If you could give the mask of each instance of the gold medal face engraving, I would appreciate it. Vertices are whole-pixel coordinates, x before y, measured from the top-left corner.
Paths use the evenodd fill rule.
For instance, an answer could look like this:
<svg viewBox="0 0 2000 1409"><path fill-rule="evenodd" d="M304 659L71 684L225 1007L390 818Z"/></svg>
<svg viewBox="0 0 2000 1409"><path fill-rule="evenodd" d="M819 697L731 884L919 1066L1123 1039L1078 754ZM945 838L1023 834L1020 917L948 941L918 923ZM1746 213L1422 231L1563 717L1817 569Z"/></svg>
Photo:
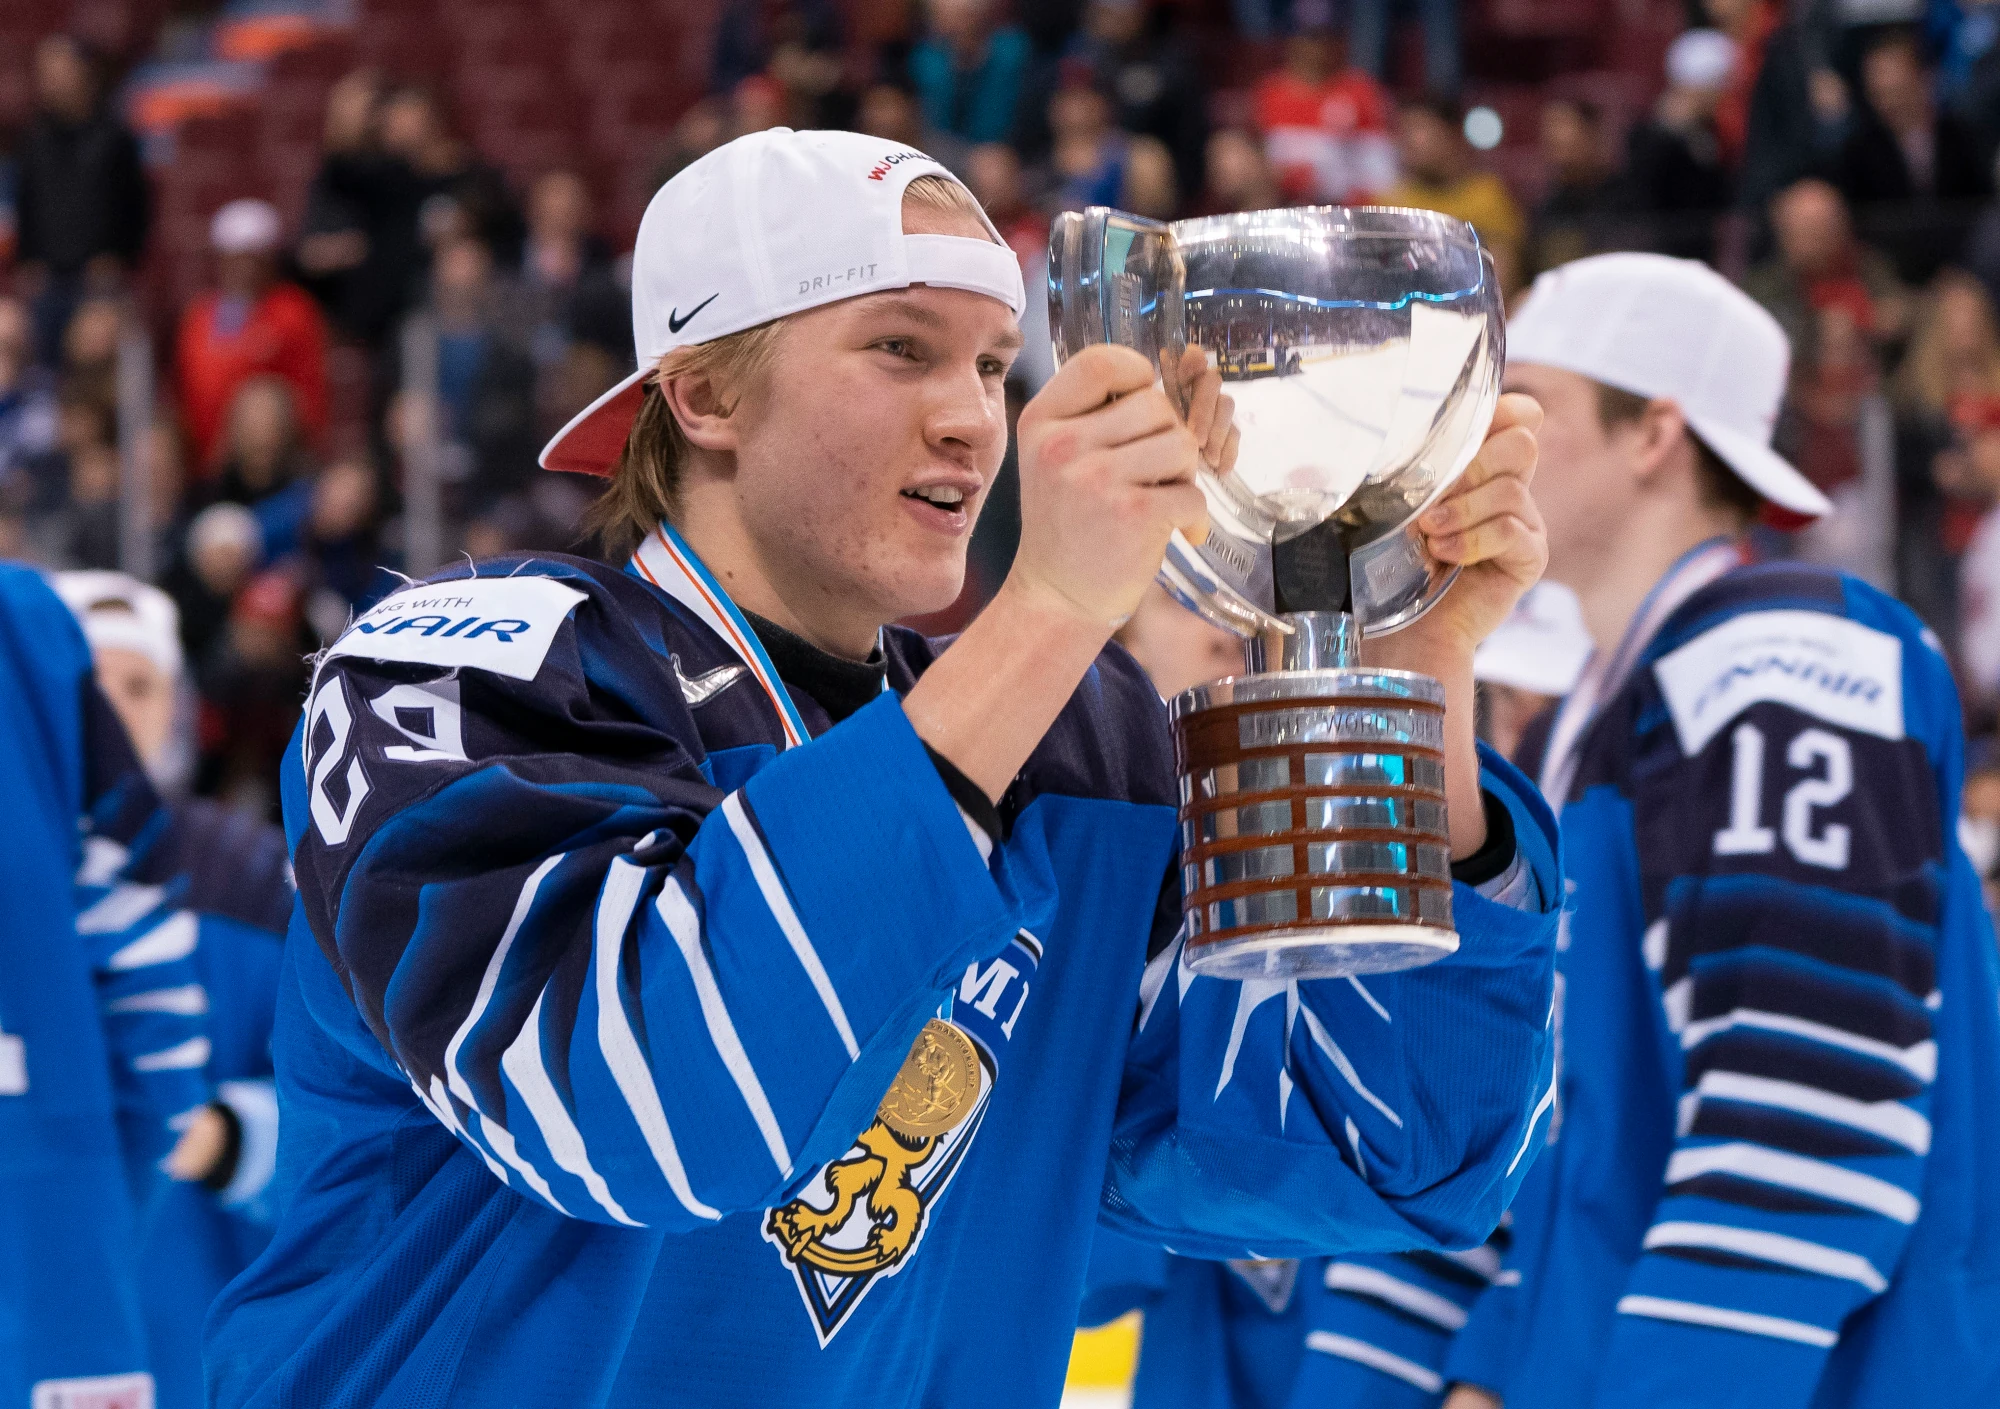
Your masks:
<svg viewBox="0 0 2000 1409"><path fill-rule="evenodd" d="M878 1120L908 1141L947 1133L969 1113L979 1089L977 1054L969 1037L952 1023L933 1018L920 1033L878 1110Z"/></svg>

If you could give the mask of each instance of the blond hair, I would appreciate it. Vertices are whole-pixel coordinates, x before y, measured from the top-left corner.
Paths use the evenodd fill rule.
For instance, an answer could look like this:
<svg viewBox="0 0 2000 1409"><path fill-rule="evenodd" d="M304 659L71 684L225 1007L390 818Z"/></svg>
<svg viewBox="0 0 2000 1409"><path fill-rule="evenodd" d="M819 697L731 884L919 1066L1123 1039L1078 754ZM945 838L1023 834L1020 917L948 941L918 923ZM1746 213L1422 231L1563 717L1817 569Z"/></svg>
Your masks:
<svg viewBox="0 0 2000 1409"><path fill-rule="evenodd" d="M1975 277L1957 268L1941 271L1925 294L1910 345L1891 383L1891 399L1906 410L1945 414L1956 395L1966 391L2000 395L2000 327L1996 327L1993 305L1984 285ZM1980 310L1986 365L1978 388L1958 384L1951 348L1947 344L1943 305L1947 296L1955 292L1972 296Z"/></svg>
<svg viewBox="0 0 2000 1409"><path fill-rule="evenodd" d="M660 388L669 380L686 375L708 376L723 401L723 415L733 412L745 388L768 368L788 319L780 318L708 341L674 349L663 355L644 384L641 406L612 474L611 484L586 516L586 528L597 535L606 555L614 560L628 557L661 520L672 521L679 517L681 479L691 445ZM904 191L904 206L975 217L985 224L983 209L965 186L953 179L934 174L917 177Z"/></svg>

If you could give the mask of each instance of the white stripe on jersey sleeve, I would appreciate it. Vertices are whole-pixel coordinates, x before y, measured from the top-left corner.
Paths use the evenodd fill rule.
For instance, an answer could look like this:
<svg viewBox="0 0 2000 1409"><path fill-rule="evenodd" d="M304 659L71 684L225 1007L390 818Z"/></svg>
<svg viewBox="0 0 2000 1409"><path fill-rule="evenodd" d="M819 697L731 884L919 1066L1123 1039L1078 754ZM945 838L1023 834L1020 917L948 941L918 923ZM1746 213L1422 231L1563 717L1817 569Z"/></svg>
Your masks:
<svg viewBox="0 0 2000 1409"><path fill-rule="evenodd" d="M758 834L743 809L740 793L729 793L720 807L746 858L766 904L810 980L852 1061L858 1059L859 1049L843 1005L811 941L797 915Z"/></svg>
<svg viewBox="0 0 2000 1409"><path fill-rule="evenodd" d="M1354 1293L1384 1301L1445 1331L1454 1333L1463 1328L1468 1319L1467 1311L1445 1297L1403 1281L1373 1267L1337 1261L1327 1267L1323 1282L1328 1290Z"/></svg>
<svg viewBox="0 0 2000 1409"><path fill-rule="evenodd" d="M164 894L163 887L121 883L77 915L75 927L78 933L111 933L130 927L160 904Z"/></svg>
<svg viewBox="0 0 2000 1409"><path fill-rule="evenodd" d="M1711 1036L1739 1027L1783 1033L1833 1046L1897 1065L1928 1085L1936 1076L1937 1048L1934 1040L1925 1040L1904 1049L1838 1028L1785 1014L1740 1008L1724 1014L1688 1023L1680 1033L1683 1050L1691 1050Z"/></svg>
<svg viewBox="0 0 2000 1409"><path fill-rule="evenodd" d="M1664 1179L1669 1186L1710 1173L1728 1174L1805 1192L1879 1213L1900 1223L1913 1224L1922 1205L1914 1195L1892 1183L1824 1161L1740 1142L1678 1150L1671 1156Z"/></svg>
<svg viewBox="0 0 2000 1409"><path fill-rule="evenodd" d="M1410 1360L1354 1338L1323 1330L1314 1330L1307 1335L1305 1343L1308 1349L1358 1363L1403 1381L1428 1394L1439 1394L1445 1386L1440 1374Z"/></svg>
<svg viewBox="0 0 2000 1409"><path fill-rule="evenodd" d="M595 1202L620 1223L635 1227L646 1226L629 1216L610 1191L607 1184L590 1163L584 1141L545 1071L539 1039L539 1024L545 992L538 997L518 1036L502 1055L501 1068L521 1095L555 1164L581 1181Z"/></svg>
<svg viewBox="0 0 2000 1409"><path fill-rule="evenodd" d="M469 1107L478 1112L479 1105L459 1066L459 1056L464 1043L486 1012L512 946L531 909L543 879L564 859L566 853L559 853L546 859L526 878L502 936L484 971L473 1004L448 1044L445 1055L446 1076L450 1090Z"/></svg>
<svg viewBox="0 0 2000 1409"><path fill-rule="evenodd" d="M1784 1109L1865 1132L1901 1145L1919 1155L1928 1154L1931 1141L1931 1123L1920 1113L1896 1100L1862 1101L1804 1084L1720 1070L1706 1071L1694 1089L1681 1097L1681 1134L1687 1134L1701 1099L1707 1097Z"/></svg>
<svg viewBox="0 0 2000 1409"><path fill-rule="evenodd" d="M163 1050L138 1056L132 1059L131 1066L136 1071L145 1072L198 1069L206 1065L211 1053L211 1045L207 1037L194 1037Z"/></svg>
<svg viewBox="0 0 2000 1409"><path fill-rule="evenodd" d="M757 1125L782 1178L790 1179L794 1163L786 1146L783 1132L727 1009L703 947L699 920L677 879L667 879L655 907L676 944L690 974L711 1043L722 1060Z"/></svg>
<svg viewBox="0 0 2000 1409"><path fill-rule="evenodd" d="M1346 1055L1333 1040L1309 1005L1302 1005L1301 1011L1312 1039L1339 1073L1356 1092L1395 1126L1400 1129L1403 1125L1402 1118L1362 1083L1358 1073Z"/></svg>
<svg viewBox="0 0 2000 1409"><path fill-rule="evenodd" d="M106 963L111 971L125 971L182 960L193 953L198 943L198 926L194 915L186 911L177 911L161 923L115 952Z"/></svg>
<svg viewBox="0 0 2000 1409"><path fill-rule="evenodd" d="M1687 1221L1672 1221L1655 1224L1645 1235L1644 1248L1705 1248L1737 1254L1763 1261L1858 1283L1874 1294L1886 1290L1886 1278L1863 1256L1794 1237L1728 1225Z"/></svg>
<svg viewBox="0 0 2000 1409"><path fill-rule="evenodd" d="M180 1016L200 1016L210 1011L205 988L199 984L187 984L174 987L152 990L114 1000L105 1005L105 1011L116 1013L156 1012Z"/></svg>
<svg viewBox="0 0 2000 1409"><path fill-rule="evenodd" d="M625 1012L619 986L619 963L628 926L637 908L648 873L621 857L612 862L598 902L594 942L595 995L598 1006L598 1039L600 1052L665 1180L683 1207L700 1218L719 1222L722 1213L699 1199L691 1186L649 1070Z"/></svg>
<svg viewBox="0 0 2000 1409"><path fill-rule="evenodd" d="M1618 1313L1726 1329L1824 1348L1832 1347L1839 1340L1836 1332L1794 1320L1663 1298L1633 1294L1622 1297L1617 1306Z"/></svg>

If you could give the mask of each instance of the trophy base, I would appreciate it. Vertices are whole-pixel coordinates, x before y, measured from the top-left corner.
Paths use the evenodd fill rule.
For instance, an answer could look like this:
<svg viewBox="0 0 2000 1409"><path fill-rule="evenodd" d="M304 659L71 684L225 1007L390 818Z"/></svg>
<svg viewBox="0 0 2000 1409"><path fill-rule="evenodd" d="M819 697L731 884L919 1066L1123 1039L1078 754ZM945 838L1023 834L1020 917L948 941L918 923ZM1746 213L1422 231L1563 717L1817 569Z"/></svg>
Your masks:
<svg viewBox="0 0 2000 1409"><path fill-rule="evenodd" d="M1336 978L1399 971L1423 966L1453 954L1460 944L1457 934L1450 929L1395 924L1283 930L1187 946L1184 961L1195 974L1224 979L1297 979Z"/></svg>

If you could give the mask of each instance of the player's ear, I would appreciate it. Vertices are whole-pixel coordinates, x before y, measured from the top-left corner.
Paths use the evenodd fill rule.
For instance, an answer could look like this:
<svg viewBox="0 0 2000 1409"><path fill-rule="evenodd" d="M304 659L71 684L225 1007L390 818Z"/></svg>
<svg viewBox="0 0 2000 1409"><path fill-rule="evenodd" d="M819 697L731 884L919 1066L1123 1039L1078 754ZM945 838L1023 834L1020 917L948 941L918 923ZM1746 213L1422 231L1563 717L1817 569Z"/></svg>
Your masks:
<svg viewBox="0 0 2000 1409"><path fill-rule="evenodd" d="M1658 476L1675 457L1675 453L1686 441L1686 421L1679 405L1670 398L1654 398L1648 401L1636 424L1632 450L1638 479L1648 482Z"/></svg>
<svg viewBox="0 0 2000 1409"><path fill-rule="evenodd" d="M661 393L686 439L697 448L719 451L732 451L737 448L740 430L735 418L741 400L721 386L713 370L691 370L664 377L659 384Z"/></svg>

